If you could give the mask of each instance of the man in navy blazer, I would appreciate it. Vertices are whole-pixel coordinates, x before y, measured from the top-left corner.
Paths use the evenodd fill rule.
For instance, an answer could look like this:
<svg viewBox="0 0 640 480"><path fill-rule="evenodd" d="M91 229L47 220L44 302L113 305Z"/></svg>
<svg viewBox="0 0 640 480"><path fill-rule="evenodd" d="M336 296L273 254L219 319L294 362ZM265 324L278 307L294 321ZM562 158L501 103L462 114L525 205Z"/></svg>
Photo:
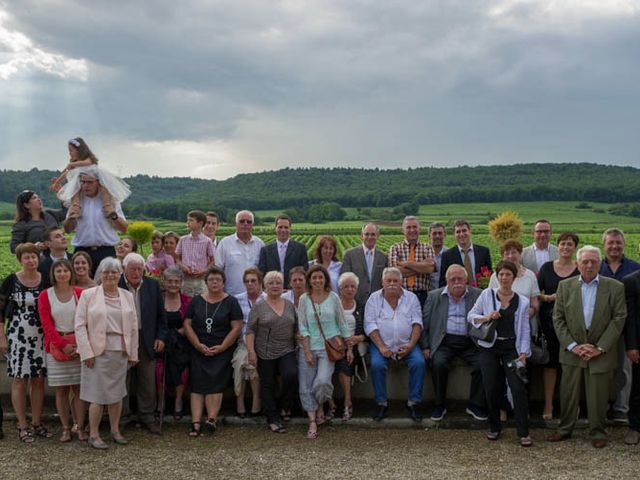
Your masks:
<svg viewBox="0 0 640 480"><path fill-rule="evenodd" d="M128 393L134 392L137 400L137 410L138 420L152 433L161 434L161 429L154 417L156 409L156 383L155 379L156 359L156 354L161 353L164 349L168 334L166 314L159 282L152 278L144 277L145 262L143 257L136 253L130 253L123 259L124 274L121 278L119 287L130 290L134 297L138 317L139 335L139 347L138 352L139 362L128 371ZM129 395L123 401L123 419L120 423L127 423L129 411Z"/></svg>
<svg viewBox="0 0 640 480"><path fill-rule="evenodd" d="M454 234L457 244L442 254L440 273L440 285L445 285L446 281L445 274L449 266L453 264L458 264L464 266L469 276L469 285L476 285L476 274L481 272L482 267L492 268L490 250L486 247L480 245L472 244L472 233L470 225L466 220L461 219L454 222ZM465 262L465 251L469 262Z"/></svg>
<svg viewBox="0 0 640 480"><path fill-rule="evenodd" d="M305 245L290 238L292 222L291 218L285 214L280 214L275 221L276 242L272 243L261 248L259 256L258 268L265 274L270 271L280 271L284 276L284 288L289 289L289 271L296 266L300 266L307 270L308 266L308 257Z"/></svg>

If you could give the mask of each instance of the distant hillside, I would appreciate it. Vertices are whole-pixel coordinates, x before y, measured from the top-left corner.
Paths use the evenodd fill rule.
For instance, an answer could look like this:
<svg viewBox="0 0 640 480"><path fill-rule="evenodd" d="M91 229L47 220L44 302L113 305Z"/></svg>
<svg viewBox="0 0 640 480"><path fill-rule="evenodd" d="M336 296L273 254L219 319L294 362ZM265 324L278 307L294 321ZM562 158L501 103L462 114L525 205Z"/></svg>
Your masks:
<svg viewBox="0 0 640 480"><path fill-rule="evenodd" d="M430 167L394 170L335 168L298 168L239 175L224 181L174 177L164 178L139 175L126 179L135 194L125 203L125 211L135 215L181 220L189 208L213 208L235 210L242 208L259 210L282 209L327 202L335 202L345 207L391 207L408 202L424 204L482 202L535 201L549 200L588 201L619 203L640 202L640 168L610 166L582 163L578 164L519 164L508 166L491 166L440 168ZM0 201L15 202L15 195L24 188L32 188L45 195L46 203L54 205L54 197L47 193L48 182L56 172L34 170L28 171L3 171L0 177Z"/></svg>

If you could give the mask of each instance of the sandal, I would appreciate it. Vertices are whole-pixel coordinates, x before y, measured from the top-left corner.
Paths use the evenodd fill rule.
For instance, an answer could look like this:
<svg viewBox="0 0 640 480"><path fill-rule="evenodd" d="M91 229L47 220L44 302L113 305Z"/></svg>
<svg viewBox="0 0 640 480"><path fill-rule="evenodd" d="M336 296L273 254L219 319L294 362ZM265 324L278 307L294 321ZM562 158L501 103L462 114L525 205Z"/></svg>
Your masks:
<svg viewBox="0 0 640 480"><path fill-rule="evenodd" d="M49 432L47 428L42 424L38 424L38 425L33 424L32 426L33 428L34 434L42 438L51 438L53 435L53 433Z"/></svg>
<svg viewBox="0 0 640 480"><path fill-rule="evenodd" d="M216 432L217 428L217 422L215 418L209 418L204 424L208 431L212 434Z"/></svg>
<svg viewBox="0 0 640 480"><path fill-rule="evenodd" d="M191 427L188 434L190 438L195 438L199 437L202 433L201 432L201 423L199 422L193 422L192 424L191 422Z"/></svg>
<svg viewBox="0 0 640 480"><path fill-rule="evenodd" d="M22 428L22 429L18 427L18 434L19 440L23 443L31 443L35 440L34 439L32 432L27 428Z"/></svg>
<svg viewBox="0 0 640 480"><path fill-rule="evenodd" d="M284 422L288 422L291 420L292 414L290 410L286 410L282 409L280 415L282 419Z"/></svg>
<svg viewBox="0 0 640 480"><path fill-rule="evenodd" d="M72 440L71 433L71 429L68 427L64 427L63 426L61 435L59 439L59 442L63 443L67 443L71 441Z"/></svg>
<svg viewBox="0 0 640 480"><path fill-rule="evenodd" d="M286 433L286 428L285 430L284 426L279 423L270 423L268 426L269 430L274 433L278 433L283 434L281 433Z"/></svg>
<svg viewBox="0 0 640 480"><path fill-rule="evenodd" d="M543 413L542 415L542 419L545 421L552 421L553 419L553 414L552 412L550 413Z"/></svg>
<svg viewBox="0 0 640 480"><path fill-rule="evenodd" d="M331 421L335 416L336 413L336 409L335 404L334 406L329 408L325 416L325 420L327 421Z"/></svg>
<svg viewBox="0 0 640 480"><path fill-rule="evenodd" d="M527 437L521 437L520 440L520 445L523 447L531 447L533 444L532 440L530 436L525 436Z"/></svg>
<svg viewBox="0 0 640 480"><path fill-rule="evenodd" d="M344 409L342 417L342 421L345 422L346 422L352 419L353 413L353 407L351 406L345 406Z"/></svg>
<svg viewBox="0 0 640 480"><path fill-rule="evenodd" d="M85 429L83 428L77 428L77 426L76 425L76 430L75 432L79 441L84 442L88 440L89 436ZM72 431L73 433L73 428Z"/></svg>
<svg viewBox="0 0 640 480"><path fill-rule="evenodd" d="M316 421L313 421L309 422L309 429L306 434L306 438L309 439L316 439L318 434L317 431L317 427L318 425ZM311 425L315 425L316 429L312 430Z"/></svg>
<svg viewBox="0 0 640 480"><path fill-rule="evenodd" d="M182 419L183 415L183 410L175 410L173 413L173 417L175 421L179 421Z"/></svg>

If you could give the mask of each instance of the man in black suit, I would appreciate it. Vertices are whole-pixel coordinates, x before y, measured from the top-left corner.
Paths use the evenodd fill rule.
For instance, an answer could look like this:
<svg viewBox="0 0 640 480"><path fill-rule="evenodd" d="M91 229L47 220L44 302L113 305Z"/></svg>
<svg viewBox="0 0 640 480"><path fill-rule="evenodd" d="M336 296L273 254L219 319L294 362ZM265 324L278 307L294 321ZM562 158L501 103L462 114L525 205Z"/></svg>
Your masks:
<svg viewBox="0 0 640 480"><path fill-rule="evenodd" d="M350 272L354 273L359 279L359 283L356 298L357 302L365 305L371 293L382 288L382 272L387 266L389 257L375 246L380 234L378 225L372 223L368 223L363 226L361 234L362 245L350 249L345 252L341 269L341 273Z"/></svg>
<svg viewBox="0 0 640 480"><path fill-rule="evenodd" d="M458 264L463 266L467 271L470 285L476 285L476 274L481 272L482 267L492 268L490 250L486 247L479 245L472 244L472 231L470 225L466 220L461 219L454 222L454 234L457 244L442 254L440 274L440 285L445 285L446 281L445 274L449 266L453 264Z"/></svg>
<svg viewBox="0 0 640 480"><path fill-rule="evenodd" d="M156 409L156 383L155 379L156 359L156 354L163 352L168 334L167 322L163 299L158 281L148 277L144 277L145 265L144 257L136 253L130 253L123 259L124 274L121 278L119 287L130 291L134 297L138 319L139 335L138 356L139 360L137 364L129 370L127 381L128 386L127 390L128 394L135 393L137 402L137 415L139 420L151 433L161 434L160 426L154 417ZM129 395L123 400L123 414L121 423L125 424L129 419Z"/></svg>
<svg viewBox="0 0 640 480"><path fill-rule="evenodd" d="M275 221L276 242L272 243L261 248L259 256L258 268L265 274L270 271L280 271L284 276L284 288L289 289L289 271L296 266L300 266L307 270L308 266L308 257L306 247L301 243L290 239L292 220L287 214L280 214Z"/></svg>
<svg viewBox="0 0 640 480"><path fill-rule="evenodd" d="M55 260L64 258L69 260L70 256L67 251L67 240L63 231L62 228L54 226L49 228L45 231L45 244L47 248L40 257L39 262L38 269L42 276L44 288L47 288L51 286L50 279L50 270L52 265Z"/></svg>

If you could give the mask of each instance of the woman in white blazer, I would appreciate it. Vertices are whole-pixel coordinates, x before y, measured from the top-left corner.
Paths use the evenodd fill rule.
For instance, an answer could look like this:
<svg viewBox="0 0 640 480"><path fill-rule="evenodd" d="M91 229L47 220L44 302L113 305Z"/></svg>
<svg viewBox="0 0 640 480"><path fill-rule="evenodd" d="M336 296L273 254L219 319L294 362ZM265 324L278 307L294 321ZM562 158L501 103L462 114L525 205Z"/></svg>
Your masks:
<svg viewBox="0 0 640 480"><path fill-rule="evenodd" d="M105 449L110 447L100 438L99 427L104 405L108 407L112 439L115 443L123 445L129 442L120 433L119 424L122 408L122 400L126 395L126 376L128 367L136 363L138 359L138 320L133 295L128 291L117 286L122 272L122 266L116 258L108 257L100 263L96 275L99 285L83 292L78 303L75 319L75 330L78 352L82 361L81 376L80 398L89 403L89 419L90 433L88 442L93 448Z"/></svg>

